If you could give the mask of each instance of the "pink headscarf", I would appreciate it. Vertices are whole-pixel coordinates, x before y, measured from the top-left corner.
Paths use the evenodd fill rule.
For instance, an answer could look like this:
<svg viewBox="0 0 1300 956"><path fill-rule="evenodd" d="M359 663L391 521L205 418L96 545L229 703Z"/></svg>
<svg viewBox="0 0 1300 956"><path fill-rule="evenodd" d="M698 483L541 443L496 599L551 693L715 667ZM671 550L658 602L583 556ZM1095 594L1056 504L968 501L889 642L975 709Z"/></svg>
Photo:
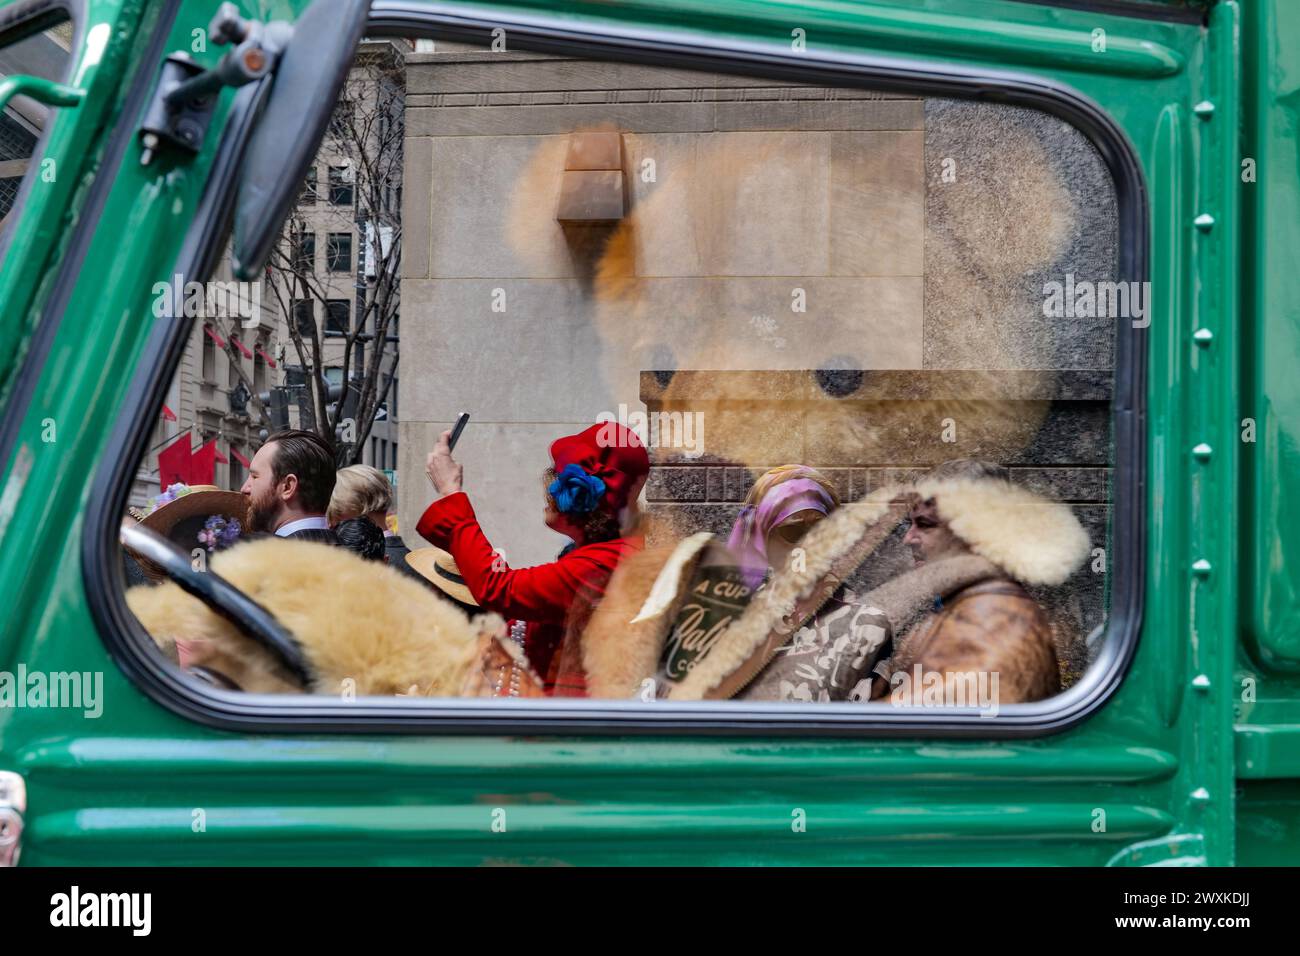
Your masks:
<svg viewBox="0 0 1300 956"><path fill-rule="evenodd" d="M769 566L767 555L767 539L770 532L795 513L809 509L827 515L834 507L833 500L821 484L811 478L795 478L780 483L771 488L757 506L746 506L741 512L730 534L728 545L736 559L746 584L752 588L761 582Z"/></svg>

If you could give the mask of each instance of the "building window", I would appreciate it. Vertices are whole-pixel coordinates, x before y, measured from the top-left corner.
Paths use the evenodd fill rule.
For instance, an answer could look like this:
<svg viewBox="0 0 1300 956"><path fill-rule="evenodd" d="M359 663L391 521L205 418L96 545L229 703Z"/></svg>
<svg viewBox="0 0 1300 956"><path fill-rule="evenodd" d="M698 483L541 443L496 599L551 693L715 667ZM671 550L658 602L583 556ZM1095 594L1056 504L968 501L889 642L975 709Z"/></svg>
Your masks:
<svg viewBox="0 0 1300 956"><path fill-rule="evenodd" d="M330 166L329 171L329 204L336 206L352 206L354 202L354 196L351 169L346 166Z"/></svg>
<svg viewBox="0 0 1300 956"><path fill-rule="evenodd" d="M315 327L314 302L309 299L294 300L292 308L294 324L301 336L310 337Z"/></svg>
<svg viewBox="0 0 1300 956"><path fill-rule="evenodd" d="M235 450L232 445L229 466L229 482L227 487L232 490L239 490L244 483L245 478L243 467L234 454Z"/></svg>
<svg viewBox="0 0 1300 956"><path fill-rule="evenodd" d="M315 270L316 237L314 233L306 230L298 232L294 239L293 258L293 267L296 271L311 272Z"/></svg>
<svg viewBox="0 0 1300 956"><path fill-rule="evenodd" d="M326 325L325 330L326 334L335 334L346 335L350 330L350 308L348 300L329 300L326 304Z"/></svg>
<svg viewBox="0 0 1300 956"><path fill-rule="evenodd" d="M318 200L318 168L314 165L309 168L305 178L301 195L300 194L299 205L315 205Z"/></svg>
<svg viewBox="0 0 1300 956"><path fill-rule="evenodd" d="M260 352L266 347L263 345L259 345L254 358L253 382L254 390L260 393L267 389L267 365Z"/></svg>
<svg viewBox="0 0 1300 956"><path fill-rule="evenodd" d="M205 325L202 337L201 376L204 383L214 385L216 376L215 367L215 344Z"/></svg>
<svg viewBox="0 0 1300 956"><path fill-rule="evenodd" d="M351 272L352 264L352 249L353 237L351 233L329 233L327 237L327 270L331 272Z"/></svg>

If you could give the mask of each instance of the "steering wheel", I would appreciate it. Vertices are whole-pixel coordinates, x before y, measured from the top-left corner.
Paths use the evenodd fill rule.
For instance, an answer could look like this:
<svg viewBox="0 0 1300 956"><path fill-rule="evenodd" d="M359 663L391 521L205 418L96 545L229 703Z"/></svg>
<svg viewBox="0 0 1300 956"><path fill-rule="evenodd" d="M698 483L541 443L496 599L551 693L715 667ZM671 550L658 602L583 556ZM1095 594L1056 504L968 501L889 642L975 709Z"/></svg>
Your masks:
<svg viewBox="0 0 1300 956"><path fill-rule="evenodd" d="M192 566L190 555L165 537L127 517L122 521L119 538L121 544L157 565L165 575L182 589L202 602L264 648L307 688L311 682L311 672L300 646L291 632L280 623L270 611L249 597L224 578L209 570L197 570Z"/></svg>

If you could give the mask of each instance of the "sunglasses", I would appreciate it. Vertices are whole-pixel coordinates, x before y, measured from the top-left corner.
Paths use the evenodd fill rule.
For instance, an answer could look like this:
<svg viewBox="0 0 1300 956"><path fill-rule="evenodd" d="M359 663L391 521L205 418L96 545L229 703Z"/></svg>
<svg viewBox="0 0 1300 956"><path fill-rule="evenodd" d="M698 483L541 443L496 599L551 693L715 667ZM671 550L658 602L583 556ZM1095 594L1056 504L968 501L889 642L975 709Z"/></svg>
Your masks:
<svg viewBox="0 0 1300 956"><path fill-rule="evenodd" d="M773 529L772 534L787 544L797 544L815 524L822 520L822 516L793 522L784 523Z"/></svg>

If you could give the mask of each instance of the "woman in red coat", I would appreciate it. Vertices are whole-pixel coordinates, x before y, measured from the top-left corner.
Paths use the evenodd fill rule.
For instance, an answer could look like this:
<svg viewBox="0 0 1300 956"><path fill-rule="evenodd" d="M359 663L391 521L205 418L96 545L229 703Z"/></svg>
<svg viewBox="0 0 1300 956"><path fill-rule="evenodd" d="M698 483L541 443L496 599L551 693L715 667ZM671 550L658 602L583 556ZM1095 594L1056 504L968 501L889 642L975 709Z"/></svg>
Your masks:
<svg viewBox="0 0 1300 956"><path fill-rule="evenodd" d="M427 458L426 469L438 495L416 527L427 541L451 553L469 590L482 608L501 614L510 621L511 635L522 647L535 671L543 678L547 695L586 696L586 680L580 657L579 638L620 559L643 546L640 537L623 535L649 471L649 457L637 434L614 422L600 422L580 433L558 439L549 448L554 467L547 472L545 525L573 540L555 562L524 569L509 569L483 533L467 496L461 489L463 469L450 455L448 430ZM497 690L501 696L514 696L509 684Z"/></svg>

